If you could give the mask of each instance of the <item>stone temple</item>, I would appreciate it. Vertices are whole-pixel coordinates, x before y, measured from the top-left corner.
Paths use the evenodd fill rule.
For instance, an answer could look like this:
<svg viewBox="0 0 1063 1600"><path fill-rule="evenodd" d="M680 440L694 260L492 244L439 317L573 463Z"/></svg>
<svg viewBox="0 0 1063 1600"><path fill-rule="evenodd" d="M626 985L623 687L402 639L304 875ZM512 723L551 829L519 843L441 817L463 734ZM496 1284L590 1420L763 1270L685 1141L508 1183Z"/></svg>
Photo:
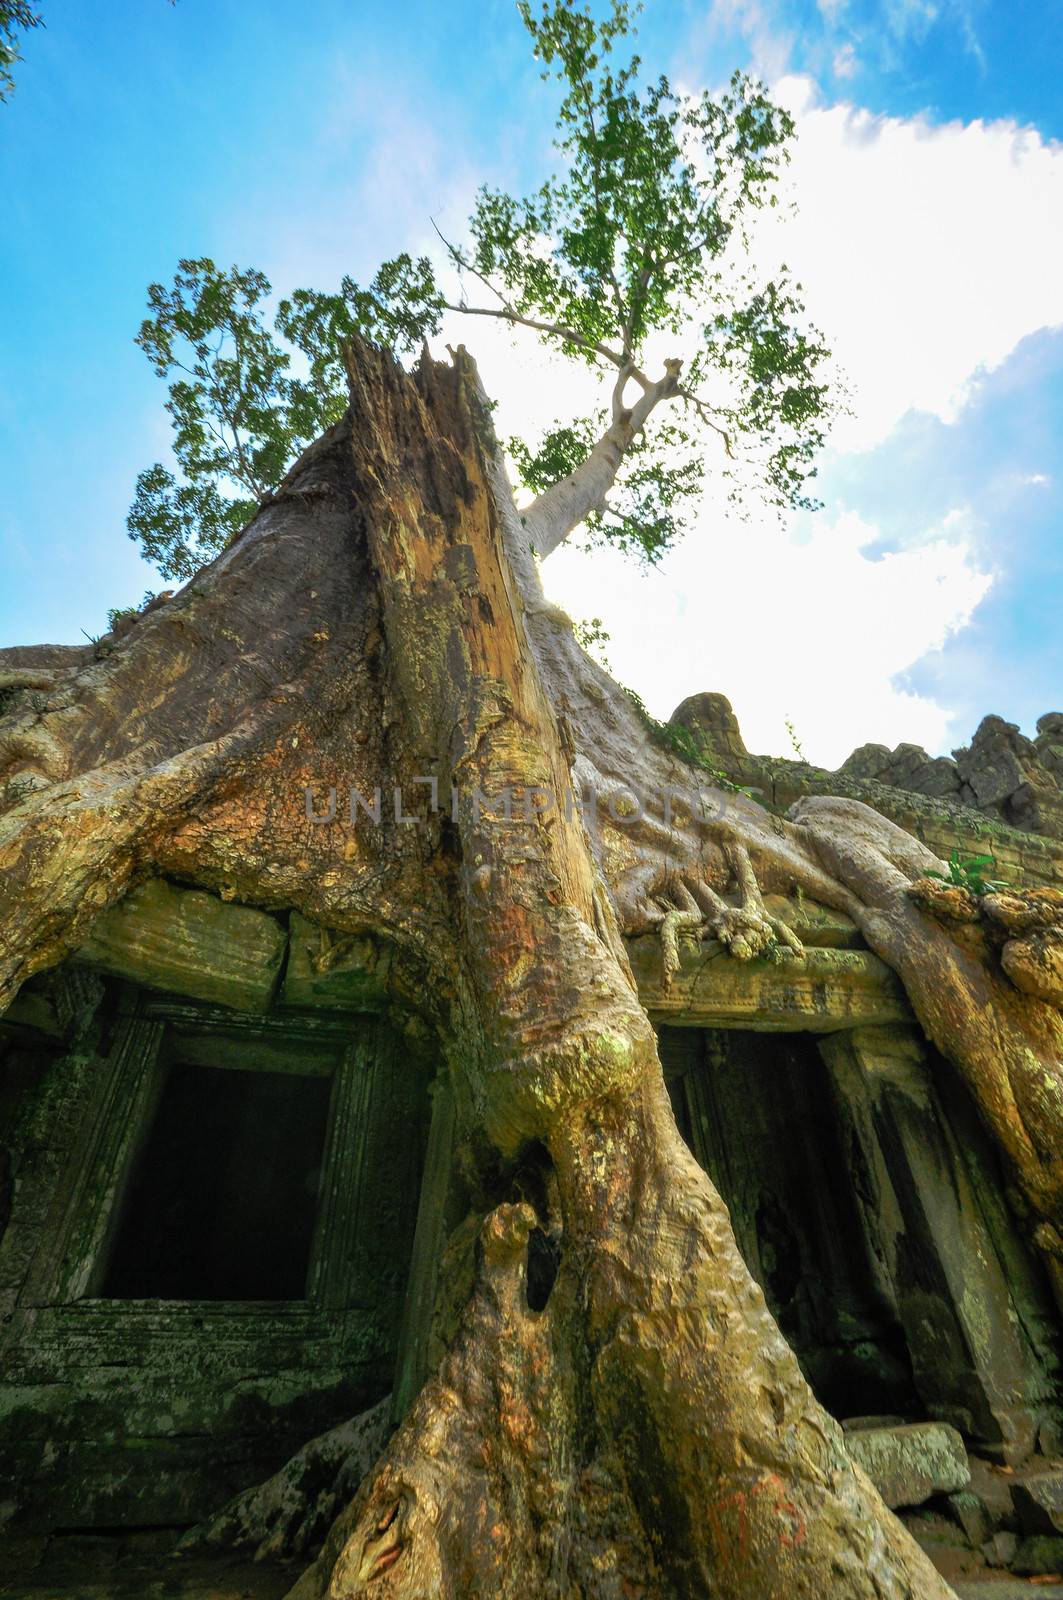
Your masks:
<svg viewBox="0 0 1063 1600"><path fill-rule="evenodd" d="M384 1399L401 1416L440 1350L433 1315L442 1254L464 1211L449 1157L453 1114L426 1041L395 987L389 948L154 878L105 915L74 959L28 983L0 1022L0 1519L13 1537L187 1529L281 1466L305 1441ZM1059 1310L1014 1218L1016 1199L961 1082L925 1041L897 981L841 913L781 898L777 908L808 948L803 963L735 962L710 945L683 952L681 971L666 985L655 938L627 942L641 997L655 1025L679 1129L727 1202L740 1248L820 1400L849 1427L853 1452L921 1538L960 1566L1040 1572L1063 1560L1063 1337ZM994 857L994 875L1016 885L1063 886L1063 713L1043 716L1034 741L991 716L952 760L867 744L834 772L749 754L723 695L688 699L672 719L724 775L781 812L804 793L862 798L947 858L953 849Z"/></svg>

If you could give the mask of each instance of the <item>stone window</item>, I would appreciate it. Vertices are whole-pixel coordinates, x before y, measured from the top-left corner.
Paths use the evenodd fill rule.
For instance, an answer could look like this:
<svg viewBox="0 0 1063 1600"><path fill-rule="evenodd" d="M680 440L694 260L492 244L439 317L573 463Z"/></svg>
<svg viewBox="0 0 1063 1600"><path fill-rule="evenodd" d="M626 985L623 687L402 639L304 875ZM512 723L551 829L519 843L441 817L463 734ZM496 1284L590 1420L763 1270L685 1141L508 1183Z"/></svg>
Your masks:
<svg viewBox="0 0 1063 1600"><path fill-rule="evenodd" d="M39 985L0 1035L16 1105L0 1097L0 1134L11 1123L11 1149L10 1218L0 1259L0 1299L8 1376L0 1451L16 1468L19 1514L38 1516L50 1526L181 1525L196 1521L246 1485L267 1477L306 1440L378 1401L393 1385L417 1218L437 1056L427 1035L367 1008L291 1003L253 1014L88 972L70 963L62 985L90 988L76 1031L66 1031L51 993Z"/></svg>
<svg viewBox="0 0 1063 1600"><path fill-rule="evenodd" d="M159 1095L140 1142L107 1248L99 1292L103 1298L182 1300L304 1300L317 1210L334 1070L310 1073L255 1069L256 1049L230 1050L231 1060L205 1065L172 1029L163 1044Z"/></svg>

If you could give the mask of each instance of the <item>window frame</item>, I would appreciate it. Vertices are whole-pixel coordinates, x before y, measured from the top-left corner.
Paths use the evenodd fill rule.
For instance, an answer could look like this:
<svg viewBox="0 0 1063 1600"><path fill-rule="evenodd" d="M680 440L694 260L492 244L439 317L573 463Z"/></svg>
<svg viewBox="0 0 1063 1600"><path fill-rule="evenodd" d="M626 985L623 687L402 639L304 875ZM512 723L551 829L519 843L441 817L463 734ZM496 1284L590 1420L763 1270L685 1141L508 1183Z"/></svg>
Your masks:
<svg viewBox="0 0 1063 1600"><path fill-rule="evenodd" d="M27 1299L52 1309L66 1322L85 1318L120 1326L143 1320L207 1326L221 1321L250 1332L256 1319L280 1317L286 1325L302 1324L307 1335L329 1333L346 1312L359 1313L357 1258L357 1233L364 1209L367 1142L371 1136L370 1104L380 1040L380 1021L374 1015L278 1012L254 1016L124 985L107 1055L97 1058L101 1080L87 1119L88 1127L59 1200L49 1247L34 1264ZM99 1292L138 1154L150 1131L165 1077L163 1044L169 1027L191 1035L227 1035L249 1044L264 1042L297 1052L300 1042L332 1049L334 1063L317 1210L309 1256L306 1293L300 1300L182 1300L106 1297ZM285 1070L274 1053L272 1069Z"/></svg>

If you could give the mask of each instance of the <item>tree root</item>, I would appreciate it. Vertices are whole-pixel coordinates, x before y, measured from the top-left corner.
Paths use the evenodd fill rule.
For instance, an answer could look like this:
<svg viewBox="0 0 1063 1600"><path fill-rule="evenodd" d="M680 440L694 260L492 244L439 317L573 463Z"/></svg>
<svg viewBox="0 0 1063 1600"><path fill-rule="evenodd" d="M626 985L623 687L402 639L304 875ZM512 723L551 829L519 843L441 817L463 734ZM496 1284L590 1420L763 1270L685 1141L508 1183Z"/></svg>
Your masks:
<svg viewBox="0 0 1063 1600"><path fill-rule="evenodd" d="M525 1277L531 1207L503 1205L483 1223L478 1280L456 1338L294 1595L378 1600L670 1600L709 1593L717 1600L945 1600L948 1590L846 1455L840 1430L816 1403L737 1250L725 1208L676 1131L651 1031L614 931L605 883L627 928L633 910L661 929L671 955L690 929L716 936L740 960L800 941L766 911L760 890L793 888L855 916L867 940L900 974L927 1033L962 1069L1045 1226L1060 1216L1063 1017L956 944L906 893L936 859L915 841L854 802L807 805L795 827L740 796L719 797L727 824L604 826L594 838L564 813L502 827L480 818L472 795L508 786L563 793L574 756L607 792L637 779L656 791L697 787L698 776L648 739L645 722L549 616L522 613L503 548L526 540L497 463L484 462L461 376L425 363L413 381L384 356L351 345L352 416L315 462L339 493L272 503L204 574L78 676L77 701L49 713L48 737L66 750L69 773L12 824L0 976L12 984L65 955L136 871L161 870L262 906L292 909L340 933L385 925L417 952L469 1145L504 1163L534 1139L551 1153L564 1228L560 1267L544 1311L529 1309ZM418 783L426 771L466 780L447 830L382 825L369 836L309 825L301 803L305 786L344 782L370 793L384 772ZM272 1481L219 1519L262 1549L297 1547L324 1517L290 1507L286 1484Z"/></svg>
<svg viewBox="0 0 1063 1600"><path fill-rule="evenodd" d="M672 1128L664 1090L648 1088L643 1094L615 1096L558 1124L557 1167L566 1220L560 1270L544 1310L529 1309L525 1277L529 1234L539 1220L528 1204L501 1205L481 1228L476 1284L455 1341L314 1564L290 1593L293 1600L572 1600L673 1600L710 1593L721 1600L788 1600L830 1592L836 1600L945 1600L948 1591L845 1454L842 1432L816 1403L736 1251L724 1207ZM619 1145L636 1154L632 1172L623 1176L610 1155Z"/></svg>
<svg viewBox="0 0 1063 1600"><path fill-rule="evenodd" d="M747 961L769 951L786 950L798 958L804 954L803 944L790 927L766 909L750 855L744 844L731 829L716 828L715 833L739 897L737 906L728 902L703 878L691 872L663 871L654 893L642 904L637 918L645 927L656 927L661 942L664 983L669 984L680 965L679 940L684 936L700 940L708 937L719 941L735 959Z"/></svg>
<svg viewBox="0 0 1063 1600"><path fill-rule="evenodd" d="M391 1430L391 1399L388 1395L369 1410L308 1442L267 1481L235 1496L214 1516L185 1533L174 1552L179 1556L205 1549L253 1549L255 1560L304 1556L320 1546L343 1506L351 1501L364 1477L378 1457Z"/></svg>

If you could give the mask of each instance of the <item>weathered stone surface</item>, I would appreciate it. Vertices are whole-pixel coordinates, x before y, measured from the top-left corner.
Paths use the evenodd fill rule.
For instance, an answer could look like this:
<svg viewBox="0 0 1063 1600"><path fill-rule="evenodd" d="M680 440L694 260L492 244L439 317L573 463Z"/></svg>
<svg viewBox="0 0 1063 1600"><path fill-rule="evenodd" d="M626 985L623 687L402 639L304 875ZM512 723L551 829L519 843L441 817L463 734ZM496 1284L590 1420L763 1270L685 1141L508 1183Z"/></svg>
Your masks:
<svg viewBox="0 0 1063 1600"><path fill-rule="evenodd" d="M77 953L78 958L103 970L143 984L251 1012L264 1012L271 1002L282 965L286 941L285 930L273 917L250 907L228 904L213 894L193 889L181 889L158 878L138 886L94 924L90 938Z"/></svg>
<svg viewBox="0 0 1063 1600"><path fill-rule="evenodd" d="M0 1600L140 1600L164 1594L168 1600L280 1600L290 1591L293 1575L290 1563L214 1551L173 1561L173 1528L130 1530L124 1537L111 1530L98 1534L79 1529L51 1537L37 1536L36 1547L28 1537L5 1538L0 1556Z"/></svg>
<svg viewBox="0 0 1063 1600"><path fill-rule="evenodd" d="M1019 1536L1011 1531L998 1531L982 1547L988 1566L995 1568L1008 1568L1015 1557L1019 1544Z"/></svg>
<svg viewBox="0 0 1063 1600"><path fill-rule="evenodd" d="M1016 1465L1034 1450L1041 1415L1051 1409L1056 1367L1039 1347L1037 1303L1029 1301L1022 1262L1000 1251L995 1225L999 1202L981 1128L962 1106L942 1103L947 1082L938 1083L918 1030L891 1028L832 1035L821 1047L834 1075L839 1105L851 1131L849 1147L858 1163L857 1195L876 1257L884 1264L906 1339L916 1385L928 1412Z"/></svg>
<svg viewBox="0 0 1063 1600"><path fill-rule="evenodd" d="M899 1428L858 1430L846 1435L846 1448L850 1458L866 1472L890 1508L920 1505L935 1493L960 1490L967 1485L970 1475L962 1437L954 1428L942 1423L913 1423Z"/></svg>
<svg viewBox="0 0 1063 1600"><path fill-rule="evenodd" d="M98 1028L63 1055L48 1045L32 1078L0 1045L4 1082L17 1070L27 1093L14 1153L12 1209L0 1256L0 1328L4 1380L0 1390L1 1514L33 1527L182 1526L210 1514L238 1491L269 1476L309 1438L361 1411L390 1388L415 1217L427 1108L426 1078L434 1063L382 1021L325 1014L259 1018L150 995L139 998L152 1017L119 1015L104 1005ZM202 1045L244 1077L238 1059L294 1072L334 1062L330 1120L322 1153L319 1204L304 1296L289 1301L144 1299L107 1296L108 1237L121 1215L122 1175L151 1125L157 1051L165 1046L159 1014L175 1016L171 1037L197 1060Z"/></svg>
<svg viewBox="0 0 1063 1600"><path fill-rule="evenodd" d="M993 1523L989 1511L981 1497L967 1489L951 1494L948 1498L949 1511L973 1547L978 1549L988 1540L993 1531Z"/></svg>
<svg viewBox="0 0 1063 1600"><path fill-rule="evenodd" d="M1053 1575L1059 1579L1063 1573L1063 1536L1038 1534L1027 1537L1021 1541L1011 1562L1011 1570L1021 1576Z"/></svg>
<svg viewBox="0 0 1063 1600"><path fill-rule="evenodd" d="M1022 991L1057 1007L1063 1006L1063 938L1058 928L1011 941L1005 945L1001 955L1001 965L1015 986Z"/></svg>
<svg viewBox="0 0 1063 1600"><path fill-rule="evenodd" d="M1063 712L1049 712L1038 720L1036 740L1025 738L1016 726L995 715L984 717L969 746L954 750L952 759L931 756L918 745L901 744L891 751L881 744L865 744L856 749L839 768L837 777L848 783L883 785L970 807L1017 828L1063 839ZM876 804L875 796L868 794L868 803Z"/></svg>
<svg viewBox="0 0 1063 1600"><path fill-rule="evenodd" d="M282 1004L294 1006L334 1007L347 1010L376 1011L387 1005L390 955L373 939L334 935L293 911L290 919L289 940L289 958L281 994Z"/></svg>
<svg viewBox="0 0 1063 1600"><path fill-rule="evenodd" d="M659 1047L680 1132L726 1202L738 1247L817 1395L834 1415L845 1412L857 1396L866 1413L890 1414L897 1423L921 1414L890 1310L878 1284L874 1260L863 1232L830 1079L813 1035L760 1034L736 1029L714 1031L662 1026Z"/></svg>
<svg viewBox="0 0 1063 1600"><path fill-rule="evenodd" d="M891 753L888 747L879 743L870 742L857 747L846 759L838 770L843 775L857 779L869 779L882 780L882 775L889 772L891 765Z"/></svg>
<svg viewBox="0 0 1063 1600"><path fill-rule="evenodd" d="M953 1587L958 1580L971 1578L984 1570L984 1559L979 1549L973 1549L961 1529L939 1511L923 1507L916 1510L899 1511L899 1519L922 1549L937 1571Z"/></svg>
<svg viewBox="0 0 1063 1600"><path fill-rule="evenodd" d="M1038 745L1021 734L1017 726L997 716L987 716L980 724L969 747L953 752L964 792L979 809L997 814L1008 823L1057 836L1063 800L1055 773L1043 760ZM1049 731L1049 743L1055 734Z"/></svg>
<svg viewBox="0 0 1063 1600"><path fill-rule="evenodd" d="M839 770L844 777L857 780L869 780L927 795L957 800L961 797L962 783L955 763L945 758L932 758L922 747L902 742L892 752L882 745L867 744L860 747L848 757Z"/></svg>
<svg viewBox="0 0 1063 1600"><path fill-rule="evenodd" d="M977 1495L986 1508L994 1527L1014 1531L1018 1525L1012 1494L1014 1475L1003 1470L998 1466L975 1455L970 1455L968 1461L971 1477L967 1492Z"/></svg>
<svg viewBox="0 0 1063 1600"><path fill-rule="evenodd" d="M1063 712L1046 713L1039 719L1037 725L1037 736L1034 742L1039 758L1045 770L1052 774L1063 791Z"/></svg>
<svg viewBox="0 0 1063 1600"><path fill-rule="evenodd" d="M748 755L733 708L726 696L720 693L705 692L688 697L673 712L669 720L670 725L686 728L707 755L714 753L722 758L748 759Z"/></svg>
<svg viewBox="0 0 1063 1600"><path fill-rule="evenodd" d="M737 961L713 941L700 946L680 945L681 966L668 986L663 981L660 940L649 935L626 941L641 999L653 1020L702 1027L755 1027L760 1031L815 1031L820 1032L908 1020L910 1015L902 986L888 967L870 951L809 948L802 959L787 954L776 961L761 957L747 962Z"/></svg>
<svg viewBox="0 0 1063 1600"><path fill-rule="evenodd" d="M867 948L864 939L853 920L845 914L804 898L798 899L778 894L767 894L763 897L766 910L773 916L787 923L805 947L842 949Z"/></svg>
<svg viewBox="0 0 1063 1600"><path fill-rule="evenodd" d="M43 987L32 987L27 983L4 1013L0 1014L0 1023L9 1028L28 1028L58 1038L63 1034L56 1015L52 995Z"/></svg>
<svg viewBox="0 0 1063 1600"><path fill-rule="evenodd" d="M1036 759L1036 747L1019 732L1018 726L994 715L983 717L969 747L958 748L954 754L962 781L970 790L976 804L982 807L1001 806L1022 788L1027 781L1028 766Z"/></svg>
<svg viewBox="0 0 1063 1600"><path fill-rule="evenodd" d="M1021 1528L1027 1534L1063 1535L1063 1470L1058 1469L1026 1475L1012 1485L1012 1497Z"/></svg>

